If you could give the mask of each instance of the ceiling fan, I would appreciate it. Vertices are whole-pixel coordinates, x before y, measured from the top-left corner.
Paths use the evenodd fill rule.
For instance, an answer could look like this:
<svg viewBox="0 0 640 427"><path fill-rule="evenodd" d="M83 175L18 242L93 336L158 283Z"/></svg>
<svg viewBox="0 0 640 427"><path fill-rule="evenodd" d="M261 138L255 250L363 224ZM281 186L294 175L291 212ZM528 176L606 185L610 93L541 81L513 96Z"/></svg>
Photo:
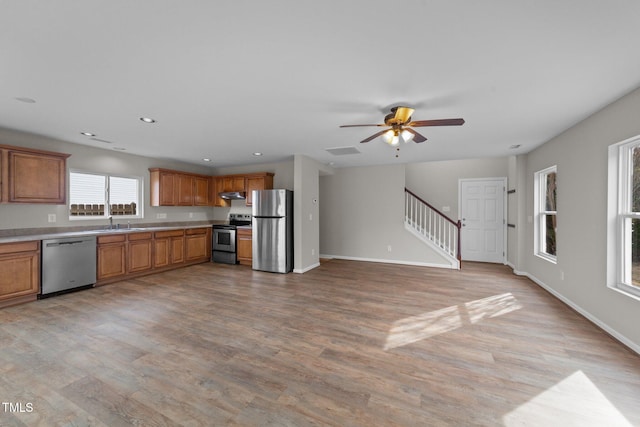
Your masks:
<svg viewBox="0 0 640 427"><path fill-rule="evenodd" d="M339 127L362 127L366 126L389 127L387 129L380 131L361 141L361 143L366 143L380 136L390 145L397 146L402 139L405 143L411 140L417 143L425 142L428 139L412 128L415 127L440 126L458 126L465 123L464 119L460 118L447 119L425 120L411 121L411 117L415 109L403 106L391 107L391 113L386 115L384 120L384 124L368 124L342 125Z"/></svg>

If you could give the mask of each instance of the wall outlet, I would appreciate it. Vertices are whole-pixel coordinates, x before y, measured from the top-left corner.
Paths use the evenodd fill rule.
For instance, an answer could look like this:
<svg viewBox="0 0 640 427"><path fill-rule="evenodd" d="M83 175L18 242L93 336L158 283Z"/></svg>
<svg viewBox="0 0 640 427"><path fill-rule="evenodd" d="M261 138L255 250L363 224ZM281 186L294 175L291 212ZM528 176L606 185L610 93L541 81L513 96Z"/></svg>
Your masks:
<svg viewBox="0 0 640 427"><path fill-rule="evenodd" d="M312 221L313 219L313 214L310 213L309 216L309 220Z"/></svg>
<svg viewBox="0 0 640 427"><path fill-rule="evenodd" d="M167 218L167 214L165 213L157 213L156 216L157 219L165 219Z"/></svg>
<svg viewBox="0 0 640 427"><path fill-rule="evenodd" d="M393 246L389 245L387 247L388 252L391 252L392 251L392 247Z"/></svg>
<svg viewBox="0 0 640 427"><path fill-rule="evenodd" d="M313 249L312 248L311 253L312 256L315 255L315 249Z"/></svg>
<svg viewBox="0 0 640 427"><path fill-rule="evenodd" d="M48 222L51 223L55 223L57 221L56 214L48 214Z"/></svg>
<svg viewBox="0 0 640 427"><path fill-rule="evenodd" d="M193 212L189 212L189 218L193 218L194 214Z"/></svg>

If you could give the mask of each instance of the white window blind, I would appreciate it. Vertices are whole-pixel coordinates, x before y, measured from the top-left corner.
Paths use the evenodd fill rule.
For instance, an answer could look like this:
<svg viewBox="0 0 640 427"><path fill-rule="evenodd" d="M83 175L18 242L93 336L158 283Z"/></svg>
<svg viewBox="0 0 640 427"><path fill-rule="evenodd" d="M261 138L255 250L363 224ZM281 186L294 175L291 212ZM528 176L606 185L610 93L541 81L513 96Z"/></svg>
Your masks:
<svg viewBox="0 0 640 427"><path fill-rule="evenodd" d="M111 204L123 204L138 203L138 180L131 178L109 176L109 200Z"/></svg>
<svg viewBox="0 0 640 427"><path fill-rule="evenodd" d="M106 177L102 175L97 175L84 173L70 172L70 204L106 204Z"/></svg>
<svg viewBox="0 0 640 427"><path fill-rule="evenodd" d="M142 217L141 206L142 179L134 177L113 176L100 174L71 171L69 177L69 208L70 218L77 219L81 218L90 219L104 218L109 216Z"/></svg>

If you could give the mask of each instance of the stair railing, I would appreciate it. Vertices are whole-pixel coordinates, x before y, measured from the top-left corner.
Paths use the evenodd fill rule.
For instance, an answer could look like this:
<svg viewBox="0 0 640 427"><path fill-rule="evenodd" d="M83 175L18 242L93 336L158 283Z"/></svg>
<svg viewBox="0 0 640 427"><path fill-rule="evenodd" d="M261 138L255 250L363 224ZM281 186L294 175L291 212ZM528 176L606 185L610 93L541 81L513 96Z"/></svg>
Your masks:
<svg viewBox="0 0 640 427"><path fill-rule="evenodd" d="M447 253L461 262L461 250L460 233L462 224L460 220L456 222L450 218L409 190L405 188L405 222L409 224L413 229Z"/></svg>

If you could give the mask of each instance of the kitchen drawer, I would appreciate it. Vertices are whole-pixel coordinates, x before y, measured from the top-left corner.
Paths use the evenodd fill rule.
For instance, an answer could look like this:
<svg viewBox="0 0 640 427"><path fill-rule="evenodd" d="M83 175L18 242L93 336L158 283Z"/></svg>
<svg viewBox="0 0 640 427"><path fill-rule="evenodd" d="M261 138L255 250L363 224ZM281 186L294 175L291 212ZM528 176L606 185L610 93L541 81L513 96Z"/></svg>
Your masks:
<svg viewBox="0 0 640 427"><path fill-rule="evenodd" d="M126 234L116 234L118 235L98 236L97 239L97 243L98 245L102 244L115 243L125 242L126 240Z"/></svg>
<svg viewBox="0 0 640 427"><path fill-rule="evenodd" d="M194 235L207 234L208 230L210 230L210 228L195 228L193 229L189 229L185 230L186 235Z"/></svg>
<svg viewBox="0 0 640 427"><path fill-rule="evenodd" d="M247 237L251 238L252 234L252 229L250 228L242 228L238 227L237 230L237 236L240 237L240 236Z"/></svg>
<svg viewBox="0 0 640 427"><path fill-rule="evenodd" d="M140 233L132 233L128 234L128 239L129 241L148 240L152 239L152 233L150 232L142 232Z"/></svg>
<svg viewBox="0 0 640 427"><path fill-rule="evenodd" d="M168 231L163 231L155 232L155 238L177 237L184 236L184 230L166 230Z"/></svg>
<svg viewBox="0 0 640 427"><path fill-rule="evenodd" d="M24 242L10 243L0 244L0 254L14 253L21 252L31 252L39 250L39 241L27 241L29 242Z"/></svg>

